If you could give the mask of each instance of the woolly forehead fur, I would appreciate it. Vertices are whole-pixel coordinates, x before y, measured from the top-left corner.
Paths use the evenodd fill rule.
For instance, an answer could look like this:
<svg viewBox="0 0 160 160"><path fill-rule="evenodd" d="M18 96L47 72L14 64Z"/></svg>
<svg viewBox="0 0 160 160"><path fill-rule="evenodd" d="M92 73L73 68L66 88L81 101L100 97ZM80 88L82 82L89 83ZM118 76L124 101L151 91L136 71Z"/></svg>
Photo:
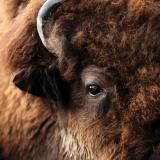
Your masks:
<svg viewBox="0 0 160 160"><path fill-rule="evenodd" d="M79 52L83 63L90 64L96 64L102 66L116 67L123 70L128 69L133 70L138 65L144 62L144 58L146 64L151 64L158 60L160 51L159 39L160 35L159 29L160 27L160 1L129 0L131 1L121 0L98 0L91 0L73 1L73 0L63 4L58 10L55 14L55 22L58 23L60 31L58 32L63 32L72 47L72 52L73 56Z"/></svg>

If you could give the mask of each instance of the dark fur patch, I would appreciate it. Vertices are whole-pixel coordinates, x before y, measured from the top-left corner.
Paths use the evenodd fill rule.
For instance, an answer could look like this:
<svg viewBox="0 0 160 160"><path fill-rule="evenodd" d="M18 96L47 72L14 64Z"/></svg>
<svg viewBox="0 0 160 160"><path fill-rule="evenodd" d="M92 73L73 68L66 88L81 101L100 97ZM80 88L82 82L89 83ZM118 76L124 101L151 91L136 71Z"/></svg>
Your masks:
<svg viewBox="0 0 160 160"><path fill-rule="evenodd" d="M66 95L68 95L69 91L68 92L69 86L68 88L68 83L64 81L60 75L59 71L55 69L50 69L40 66L32 66L28 68L23 70L14 77L13 82L16 86L22 90L37 96L43 96L41 97L51 98L57 101L66 103L67 101Z"/></svg>

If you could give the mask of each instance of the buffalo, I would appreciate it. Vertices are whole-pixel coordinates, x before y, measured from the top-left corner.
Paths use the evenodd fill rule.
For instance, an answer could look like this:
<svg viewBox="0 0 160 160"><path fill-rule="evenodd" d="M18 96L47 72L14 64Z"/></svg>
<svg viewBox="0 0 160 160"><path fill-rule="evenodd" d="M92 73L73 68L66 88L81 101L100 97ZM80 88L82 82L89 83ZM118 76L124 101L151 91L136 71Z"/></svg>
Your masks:
<svg viewBox="0 0 160 160"><path fill-rule="evenodd" d="M0 159L5 160L136 160L160 160L160 1L156 0L45 0L15 0L9 1L1 0L0 5L0 88Z"/></svg>

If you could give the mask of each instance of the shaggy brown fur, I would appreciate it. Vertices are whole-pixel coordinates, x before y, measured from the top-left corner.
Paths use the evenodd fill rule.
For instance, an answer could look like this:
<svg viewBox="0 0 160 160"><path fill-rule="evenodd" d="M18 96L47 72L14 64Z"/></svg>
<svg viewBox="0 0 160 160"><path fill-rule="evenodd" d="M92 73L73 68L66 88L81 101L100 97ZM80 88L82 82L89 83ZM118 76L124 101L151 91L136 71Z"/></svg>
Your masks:
<svg viewBox="0 0 160 160"><path fill-rule="evenodd" d="M49 24L53 26L46 31L52 41L54 29L58 32L58 36L66 36L67 42L58 41L54 46L55 56L45 49L40 41L36 29L36 22L37 12L44 2L41 0L29 0L24 1L12 0L11 2L1 1L0 6L2 11L0 31L0 67L1 83L0 92L0 147L4 159L23 160L31 159L36 160L54 159L63 160L71 159L75 160L79 159L118 160L158 160L160 156L160 66L160 1L154 0L69 0L58 7L54 15L54 19L50 18ZM90 98L84 90L85 75L96 76L105 88L111 88L112 96L110 99L111 103L97 99ZM103 108L106 103L109 107L100 116L97 110ZM58 48L61 43L65 44L65 48ZM60 86L55 82L60 81ZM27 94L28 91L35 95ZM20 89L27 91L23 93ZM93 67L98 67L92 71ZM4 21L4 17L9 17L5 20ZM62 51L63 54L57 55ZM53 90L57 89L55 94Z"/></svg>

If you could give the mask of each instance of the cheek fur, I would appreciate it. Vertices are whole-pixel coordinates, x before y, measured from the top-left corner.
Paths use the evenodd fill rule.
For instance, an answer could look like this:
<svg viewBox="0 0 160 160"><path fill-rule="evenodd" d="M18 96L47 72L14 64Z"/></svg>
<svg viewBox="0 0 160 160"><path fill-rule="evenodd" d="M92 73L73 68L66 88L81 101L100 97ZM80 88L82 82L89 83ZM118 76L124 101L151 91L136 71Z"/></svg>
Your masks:
<svg viewBox="0 0 160 160"><path fill-rule="evenodd" d="M88 112L91 116L93 118L100 118L104 116L110 108L111 106L111 99L107 98L103 98L105 99L98 100L93 102L93 101L88 102L88 100L84 106L88 111Z"/></svg>

